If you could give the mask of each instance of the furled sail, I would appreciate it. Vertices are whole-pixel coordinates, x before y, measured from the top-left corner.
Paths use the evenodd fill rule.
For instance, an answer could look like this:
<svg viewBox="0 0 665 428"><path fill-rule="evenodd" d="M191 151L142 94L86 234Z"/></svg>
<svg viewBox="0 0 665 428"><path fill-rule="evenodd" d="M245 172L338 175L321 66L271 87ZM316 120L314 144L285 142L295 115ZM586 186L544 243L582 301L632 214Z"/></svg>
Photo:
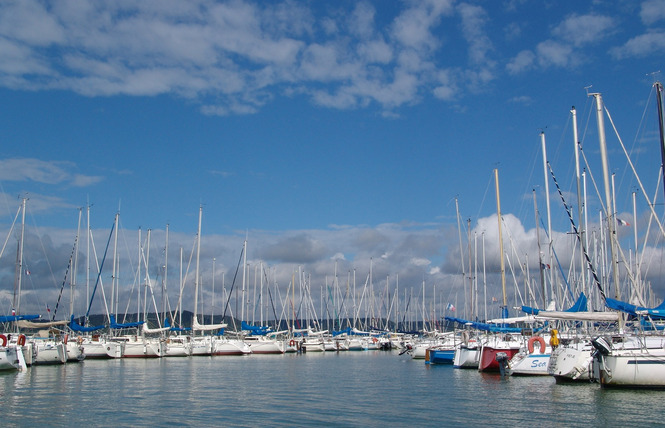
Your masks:
<svg viewBox="0 0 665 428"><path fill-rule="evenodd" d="M13 315L9 316L0 316L0 323L4 323L17 321L22 320L29 320L38 319L42 316L40 315Z"/></svg>
<svg viewBox="0 0 665 428"><path fill-rule="evenodd" d="M140 326L145 323L144 322L144 321L133 322L127 323L117 323L114 315L110 315L110 328L114 329L135 328Z"/></svg>
<svg viewBox="0 0 665 428"><path fill-rule="evenodd" d="M649 316L655 319L665 319L665 300L658 306L654 308L647 308L635 305L625 302L610 298L606 298L605 302L608 308L627 313L634 316L640 315L645 316Z"/></svg>
<svg viewBox="0 0 665 428"><path fill-rule="evenodd" d="M250 336L251 335L263 335L267 334L270 330L269 327L265 326L252 326L248 325L245 321L241 321L241 329L244 331L249 331Z"/></svg>
<svg viewBox="0 0 665 428"><path fill-rule="evenodd" d="M172 331L180 332L185 331L189 331L192 329L188 327L186 328L184 328L172 326L171 325L167 316L164 323L165 327L169 327L169 330Z"/></svg>
<svg viewBox="0 0 665 428"><path fill-rule="evenodd" d="M211 324L203 325L199 324L198 320L194 316L192 323L192 330L197 330L206 331L222 329L227 327L227 324L223 323L224 324Z"/></svg>
<svg viewBox="0 0 665 428"><path fill-rule="evenodd" d="M475 322L453 317L445 317L445 320L451 321L483 331L495 332L500 333L522 333L522 328L512 327L508 327L497 325L490 324L486 323Z"/></svg>
<svg viewBox="0 0 665 428"><path fill-rule="evenodd" d="M43 329L60 326L66 325L70 322L66 321L62 321L42 322L34 322L26 320L20 320L16 322L17 326L21 328L34 329Z"/></svg>
<svg viewBox="0 0 665 428"><path fill-rule="evenodd" d="M579 312L587 310L587 302L588 300L584 293L580 293L580 295L577 300L570 308L563 311L564 312ZM538 315L540 311L544 311L541 309L534 308L527 306L522 306L521 310L527 314ZM545 311L554 311L554 307L551 303Z"/></svg>
<svg viewBox="0 0 665 428"><path fill-rule="evenodd" d="M72 315L69 323L69 327L72 331L79 332L91 332L103 329L107 326L104 325L94 326L87 327L79 325L74 319L74 316Z"/></svg>
<svg viewBox="0 0 665 428"><path fill-rule="evenodd" d="M145 322L142 327L142 329L143 333L147 334L152 333L157 333L165 331L170 330L170 328L169 326L158 328L149 328Z"/></svg>

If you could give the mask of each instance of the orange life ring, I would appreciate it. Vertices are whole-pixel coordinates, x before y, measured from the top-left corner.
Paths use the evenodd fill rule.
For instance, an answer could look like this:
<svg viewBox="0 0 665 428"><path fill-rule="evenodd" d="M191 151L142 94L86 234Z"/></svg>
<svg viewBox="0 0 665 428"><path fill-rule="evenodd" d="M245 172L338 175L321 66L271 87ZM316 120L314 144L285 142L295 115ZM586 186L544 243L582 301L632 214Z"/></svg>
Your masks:
<svg viewBox="0 0 665 428"><path fill-rule="evenodd" d="M295 340L291 339L289 343L289 346L293 347L294 345L295 347Z"/></svg>
<svg viewBox="0 0 665 428"><path fill-rule="evenodd" d="M546 344L544 338L540 336L533 336L529 339L528 343L528 347L529 353L534 353L534 346L535 342L539 342L540 344L540 354L544 353L546 348Z"/></svg>
<svg viewBox="0 0 665 428"><path fill-rule="evenodd" d="M17 343L19 346L24 346L26 343L26 336L22 334L21 334L18 336Z"/></svg>
<svg viewBox="0 0 665 428"><path fill-rule="evenodd" d="M7 345L7 338L4 334L0 334L0 338L2 341L2 347L6 347Z"/></svg>
<svg viewBox="0 0 665 428"><path fill-rule="evenodd" d="M375 337L373 337L372 340L373 343L377 343L378 341L379 340Z"/></svg>

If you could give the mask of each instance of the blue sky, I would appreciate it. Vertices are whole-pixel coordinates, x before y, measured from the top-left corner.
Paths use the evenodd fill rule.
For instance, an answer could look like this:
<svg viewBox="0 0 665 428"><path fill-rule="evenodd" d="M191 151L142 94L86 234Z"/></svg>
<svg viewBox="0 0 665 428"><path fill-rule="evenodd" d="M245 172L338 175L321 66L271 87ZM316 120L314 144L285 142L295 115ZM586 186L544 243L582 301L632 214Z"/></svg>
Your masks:
<svg viewBox="0 0 665 428"><path fill-rule="evenodd" d="M27 195L29 217L38 239L32 262L31 279L37 307L44 307L58 291L75 236L79 207L91 206L91 225L100 248L118 209L127 241L136 240L137 228L154 230L152 245L163 249L164 228L169 223L171 256L181 246L190 251L196 230L199 205L203 205L203 266L210 278L212 257L219 272L234 271L244 236L249 240L248 258L255 267L261 260L275 271L275 280L284 291L297 265L311 274L314 289L333 275L335 260L344 276L354 268L364 279L372 258L376 276L394 290L398 274L402 289L427 283L428 295L437 287L438 303L464 305L454 198L458 198L461 215L476 234L496 235L493 169L499 169L502 211L514 221L509 237L522 263L538 265L531 189L536 189L540 211L545 205L539 132L546 131L548 155L571 205L576 206L571 106L577 106L580 133L594 178L602 185L595 118L587 91L600 92L653 197L660 163L652 86L665 57L665 0L569 3L514 1L335 2L163 1L123 2L11 1L0 4L0 131L0 184L3 230L8 231L22 196ZM611 171L617 174L617 211L632 217L630 193L637 187L608 123ZM554 230L560 232L563 258L568 221L559 199L552 197ZM0 259L5 285L14 282L12 244ZM659 274L660 254L656 244L648 273ZM0 311L10 310L11 286L0 297ZM598 223L598 202L588 201L591 219ZM155 249L151 263L157 278L160 252ZM490 240L487 253L498 253ZM496 294L494 278L488 286Z"/></svg>

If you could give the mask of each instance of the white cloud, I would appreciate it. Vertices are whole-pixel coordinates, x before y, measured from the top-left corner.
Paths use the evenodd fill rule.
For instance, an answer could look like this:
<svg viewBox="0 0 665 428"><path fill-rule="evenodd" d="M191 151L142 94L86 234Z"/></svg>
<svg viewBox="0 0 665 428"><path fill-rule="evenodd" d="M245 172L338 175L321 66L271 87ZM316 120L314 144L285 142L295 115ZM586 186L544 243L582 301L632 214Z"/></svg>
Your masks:
<svg viewBox="0 0 665 428"><path fill-rule="evenodd" d="M535 63L536 59L536 55L532 51L528 50L523 50L517 54L517 56L510 60L506 66L507 69L510 74L517 74L532 69Z"/></svg>
<svg viewBox="0 0 665 428"><path fill-rule="evenodd" d="M573 51L571 46L554 41L550 40L539 43L536 48L537 56L537 60L540 66L545 68L550 66L565 67L571 64L571 58Z"/></svg>
<svg viewBox="0 0 665 428"><path fill-rule="evenodd" d="M659 31L654 31L633 38L627 41L624 45L611 50L611 54L615 57L620 59L630 57L642 57L654 54L662 54L665 50L665 32Z"/></svg>
<svg viewBox="0 0 665 428"><path fill-rule="evenodd" d="M77 187L82 187L94 184L102 180L102 177L96 176L87 176L70 172L76 166L69 162L58 162L54 161L48 162L32 158L16 158L0 160L0 180L9 181L32 181L40 183L53 184L66 184Z"/></svg>
<svg viewBox="0 0 665 428"><path fill-rule="evenodd" d="M42 90L49 89L70 90L88 96L132 95L136 96L175 95L199 103L205 115L253 114L277 96L306 96L314 104L339 109L375 106L386 116L396 116L398 107L418 103L427 95L443 101L458 100L467 88L477 91L479 87L498 78L491 16L483 6L449 0L407 1L394 8L378 9L377 3L362 0L344 11L341 6L318 7L289 0L265 5L243 0L210 2L205 0L115 3L86 1L50 3L33 1L0 3L0 84L17 89ZM539 68L576 66L585 56L579 49L584 45L598 42L617 25L607 14L571 14L552 30L552 36L519 53L504 66L510 75ZM662 34L654 30L613 51L616 58L662 51ZM643 21L658 22L663 2L652 0L642 4ZM514 36L524 29L514 23L505 30Z"/></svg>
<svg viewBox="0 0 665 428"><path fill-rule="evenodd" d="M530 96L517 96L510 99L509 98L509 102L517 104L528 105L532 104L533 100Z"/></svg>
<svg viewBox="0 0 665 428"><path fill-rule="evenodd" d="M458 8L462 21L463 35L469 45L469 56L472 63L477 64L487 65L488 61L487 55L493 48L490 38L484 32L488 18L487 13L482 7L462 3Z"/></svg>
<svg viewBox="0 0 665 428"><path fill-rule="evenodd" d="M584 15L573 14L567 18L552 31L553 34L563 40L577 46L598 42L607 36L609 33L614 32L615 25L615 20L610 17L592 14Z"/></svg>
<svg viewBox="0 0 665 428"><path fill-rule="evenodd" d="M644 24L651 25L657 22L665 19L665 0L648 0L641 3L640 16Z"/></svg>

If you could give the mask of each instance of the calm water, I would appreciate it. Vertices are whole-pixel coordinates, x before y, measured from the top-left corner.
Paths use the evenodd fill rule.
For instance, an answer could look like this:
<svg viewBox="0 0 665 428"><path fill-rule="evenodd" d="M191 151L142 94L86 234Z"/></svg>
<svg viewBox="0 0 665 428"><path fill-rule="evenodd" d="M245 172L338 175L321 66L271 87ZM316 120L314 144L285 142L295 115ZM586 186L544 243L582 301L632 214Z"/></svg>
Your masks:
<svg viewBox="0 0 665 428"><path fill-rule="evenodd" d="M394 352L363 352L292 354L273 356L166 358L155 360L92 360L59 366L36 366L23 373L8 373L0 375L1 422L2 426L219 426L397 426L473 426L477 425L600 426L655 425L664 421L661 408L665 392L601 390L596 384L556 385L550 377L519 377L503 380L497 375L481 374L474 370L461 370L446 366L430 366Z"/></svg>

